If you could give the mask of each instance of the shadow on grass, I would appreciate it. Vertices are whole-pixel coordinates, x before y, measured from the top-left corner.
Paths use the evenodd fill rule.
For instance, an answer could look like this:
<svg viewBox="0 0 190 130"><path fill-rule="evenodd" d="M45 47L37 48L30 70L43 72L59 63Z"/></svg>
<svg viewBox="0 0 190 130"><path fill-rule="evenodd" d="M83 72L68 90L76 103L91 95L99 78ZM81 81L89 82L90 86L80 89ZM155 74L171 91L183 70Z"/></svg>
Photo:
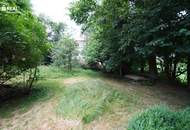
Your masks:
<svg viewBox="0 0 190 130"><path fill-rule="evenodd" d="M4 101L0 103L0 118L8 118L13 116L15 112L22 113L27 112L34 104L38 102L42 102L47 100L54 96L54 91L50 90L53 89L47 85L48 83L42 84L44 83L39 83L41 84L38 84L32 89L30 94L21 94L13 98L13 96L11 99ZM14 90L16 91L12 91L12 93L19 93L18 90ZM52 83L48 84L51 85L51 84Z"/></svg>

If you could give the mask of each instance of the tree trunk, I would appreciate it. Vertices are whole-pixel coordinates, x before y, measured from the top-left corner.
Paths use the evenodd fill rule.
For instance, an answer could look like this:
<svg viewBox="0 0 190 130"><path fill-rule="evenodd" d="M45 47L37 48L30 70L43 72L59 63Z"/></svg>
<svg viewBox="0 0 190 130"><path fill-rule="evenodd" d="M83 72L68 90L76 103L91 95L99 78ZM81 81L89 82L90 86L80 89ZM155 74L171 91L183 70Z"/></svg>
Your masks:
<svg viewBox="0 0 190 130"><path fill-rule="evenodd" d="M72 60L71 57L72 59L72 55L71 53L68 57L68 70L71 71L72 69L72 62L71 64Z"/></svg>
<svg viewBox="0 0 190 130"><path fill-rule="evenodd" d="M122 76L130 73L131 68L130 64L126 63L122 63L120 67L120 75L122 75Z"/></svg>
<svg viewBox="0 0 190 130"><path fill-rule="evenodd" d="M188 56L187 65L187 83L189 89L190 87L190 56Z"/></svg>
<svg viewBox="0 0 190 130"><path fill-rule="evenodd" d="M148 59L149 69L149 73L152 75L157 76L157 72L158 74L157 69L156 56L155 55L151 55Z"/></svg>
<svg viewBox="0 0 190 130"><path fill-rule="evenodd" d="M33 77L30 77L30 81L31 80L29 84L29 90L31 90L33 84L37 75L37 66L34 70L33 75ZM31 72L32 74L32 71Z"/></svg>
<svg viewBox="0 0 190 130"><path fill-rule="evenodd" d="M123 76L122 69L122 65L120 65L119 70L120 77L121 76Z"/></svg>
<svg viewBox="0 0 190 130"><path fill-rule="evenodd" d="M176 75L177 65L177 61L175 60L173 64L172 76L173 80L176 80Z"/></svg>
<svg viewBox="0 0 190 130"><path fill-rule="evenodd" d="M144 73L144 67L145 65L143 60L141 61L141 65L140 72L143 73Z"/></svg>
<svg viewBox="0 0 190 130"><path fill-rule="evenodd" d="M169 58L167 56L164 61L164 65L165 69L164 68L165 74L167 79L170 80L171 78L170 67Z"/></svg>

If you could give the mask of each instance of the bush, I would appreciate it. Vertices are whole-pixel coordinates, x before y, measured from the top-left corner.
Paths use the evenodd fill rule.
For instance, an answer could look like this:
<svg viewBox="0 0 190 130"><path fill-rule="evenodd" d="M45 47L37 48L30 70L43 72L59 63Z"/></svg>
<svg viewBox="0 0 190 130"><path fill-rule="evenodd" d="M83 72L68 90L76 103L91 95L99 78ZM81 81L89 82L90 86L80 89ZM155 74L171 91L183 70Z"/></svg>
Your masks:
<svg viewBox="0 0 190 130"><path fill-rule="evenodd" d="M131 120L129 122L128 126L128 130L190 130L190 109L188 109L181 111L177 112L171 111L168 107L164 106L157 106L150 108L141 113L137 115Z"/></svg>

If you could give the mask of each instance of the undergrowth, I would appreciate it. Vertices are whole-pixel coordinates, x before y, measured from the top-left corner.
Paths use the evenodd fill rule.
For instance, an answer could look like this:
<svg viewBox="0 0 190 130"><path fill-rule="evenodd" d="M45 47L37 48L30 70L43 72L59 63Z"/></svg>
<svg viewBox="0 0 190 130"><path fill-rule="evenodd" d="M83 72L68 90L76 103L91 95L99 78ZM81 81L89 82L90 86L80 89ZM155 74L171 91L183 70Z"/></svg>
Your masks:
<svg viewBox="0 0 190 130"><path fill-rule="evenodd" d="M77 119L81 119L84 123L89 123L94 120L101 116L106 112L110 112L113 111L114 107L123 107L128 103L129 99L128 95L121 92L112 88L100 80L91 80L89 81L85 81L66 87L62 98L57 108L57 114L63 116L67 118Z"/></svg>
<svg viewBox="0 0 190 130"><path fill-rule="evenodd" d="M68 71L67 69L61 67L51 66L41 66L39 67L40 73L40 79L50 79L63 78L61 79L66 78L72 77L83 76L91 76L95 77L100 76L100 73L98 73L95 71L86 69L78 68L73 68L72 71Z"/></svg>
<svg viewBox="0 0 190 130"><path fill-rule="evenodd" d="M43 102L50 99L54 96L58 94L63 90L60 88L58 83L54 81L49 81L41 80L43 81L39 81L32 89L30 94L27 94L22 96L16 97L14 98L1 103L0 110L0 118L7 118L13 116L15 112L16 111L20 113L22 113L28 111L35 103L39 102Z"/></svg>
<svg viewBox="0 0 190 130"><path fill-rule="evenodd" d="M146 110L141 113L139 113L129 121L128 128L128 130L190 130L190 109L187 109L179 111L173 111L168 108L169 107L164 106L160 105L162 106L155 106L150 108Z"/></svg>

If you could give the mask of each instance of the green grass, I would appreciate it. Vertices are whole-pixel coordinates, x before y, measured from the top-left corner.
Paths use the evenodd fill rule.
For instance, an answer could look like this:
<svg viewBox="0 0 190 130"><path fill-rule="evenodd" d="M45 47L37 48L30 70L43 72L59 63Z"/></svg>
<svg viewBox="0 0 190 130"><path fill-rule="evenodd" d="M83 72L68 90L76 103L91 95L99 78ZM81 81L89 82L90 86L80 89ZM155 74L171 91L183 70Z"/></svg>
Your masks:
<svg viewBox="0 0 190 130"><path fill-rule="evenodd" d="M89 123L94 120L95 120L103 115L107 112L111 112L116 108L121 108L126 106L127 105L131 106L130 102L131 103L135 102L135 99L131 98L132 96L127 95L126 93L122 93L121 90L117 90L107 84L101 80L97 80L89 79L90 80L80 82L78 83L71 84L70 86L64 87L63 93L61 95L60 101L56 109L57 116L58 115L60 115L65 118L73 119L77 119L81 120L85 123ZM102 74L91 70L77 69L75 69L71 72L66 70L62 68L58 68L54 66L41 66L40 69L40 74L41 79L54 79L63 80L64 78L77 77L81 76L84 77L86 76L89 77L97 78L98 76L102 76Z"/></svg>
<svg viewBox="0 0 190 130"><path fill-rule="evenodd" d="M57 108L57 114L70 119L80 119L85 123L89 123L94 120L101 116L105 113L107 112L111 112L115 107L120 107L120 108L125 106L128 104L128 100L130 102L133 100L129 100L130 98L128 95L121 92L112 88L113 87L109 86L104 82L100 80L87 80L89 81L85 81L66 87L62 98Z"/></svg>
<svg viewBox="0 0 190 130"><path fill-rule="evenodd" d="M95 76L95 77L99 75L98 73L90 70L76 69L75 69L72 71L71 72L61 68L59 68L52 66L41 66L39 67L40 73L40 77L38 82L34 86L31 92L32 93L28 95L24 95L21 97L17 97L15 98L2 103L1 102L0 111L0 118L7 118L13 116L16 111L22 113L28 111L33 105L34 104L38 102L43 102L50 99L55 96L60 95L61 95L63 90L64 90L64 86L62 83L61 86L59 81L65 78L80 76Z"/></svg>
<svg viewBox="0 0 190 130"><path fill-rule="evenodd" d="M120 84L120 82L112 86L112 82L109 82L110 79L104 78L101 73L89 70L75 69L70 72L64 69L51 66L40 66L40 76L39 80L32 90L32 94L20 97L1 103L0 110L0 118L7 118L11 117L15 114L18 114L26 112L33 108L33 106L48 101L53 98L50 102L55 100L58 104L52 107L53 111L59 116L63 117L63 119L67 119L82 120L84 124L88 124L95 120L103 120L108 119L109 123L115 120L123 122L128 119L128 114L132 114L129 117L134 114L138 110L142 110L146 108L150 105L152 101L157 101L159 89L155 88L155 92L152 96L150 90L150 95L143 93L142 89L143 90L154 89L146 85L146 86L131 87L127 86L129 84ZM129 130L179 130L179 128L185 130L189 130L190 118L189 109L182 111L178 112L174 112L166 107L161 106L157 107L154 107L137 114L129 123L129 126L127 123L121 124L121 128L129 128ZM143 97L144 94L148 95L144 100ZM168 97L172 97L177 95L167 95ZM126 119L120 121L120 116L122 120L126 115ZM65 84L64 84L66 80L70 82ZM83 77L81 78L75 78L77 77ZM69 77L69 80L65 79ZM162 95L164 92L162 89ZM153 99L151 102L151 97Z"/></svg>
<svg viewBox="0 0 190 130"><path fill-rule="evenodd" d="M0 118L7 118L13 116L16 111L20 113L23 113L29 110L33 105L34 104L38 102L43 102L49 99L50 99L57 94L61 92L62 89L60 88L58 83L54 81L49 81L41 80L43 81L39 81L33 88L31 92L32 93L28 95L24 95L21 97L16 97L5 102L1 103L0 110Z"/></svg>
<svg viewBox="0 0 190 130"><path fill-rule="evenodd" d="M101 75L100 73L90 70L87 69L75 68L71 71L66 70L68 69L62 68L61 68L53 66L41 66L39 67L40 71L40 79L49 79L64 78L74 77L81 76L91 76L96 77Z"/></svg>
<svg viewBox="0 0 190 130"><path fill-rule="evenodd" d="M160 105L162 106L155 106L150 108L146 110L141 113L139 113L129 121L128 130L190 130L190 109L186 109L181 111L174 111L170 110L167 106Z"/></svg>

